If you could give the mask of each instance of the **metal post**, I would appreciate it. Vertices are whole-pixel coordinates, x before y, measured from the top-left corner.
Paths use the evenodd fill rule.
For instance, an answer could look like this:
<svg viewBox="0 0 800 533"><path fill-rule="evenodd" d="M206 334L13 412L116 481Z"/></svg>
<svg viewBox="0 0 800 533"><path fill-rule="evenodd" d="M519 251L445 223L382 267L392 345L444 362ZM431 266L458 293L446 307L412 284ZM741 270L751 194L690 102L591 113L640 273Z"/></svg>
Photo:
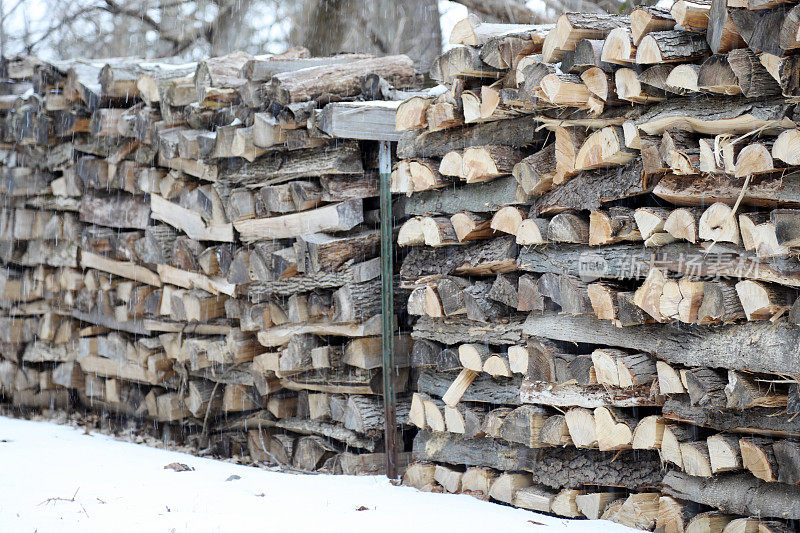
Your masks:
<svg viewBox="0 0 800 533"><path fill-rule="evenodd" d="M381 241L382 321L382 354L383 393L385 422L385 449L387 478L394 479L398 478L398 459L396 409L396 397L393 378L395 373L394 354L393 256L392 233L393 226L390 185L391 155L389 141L381 141L379 151L380 192Z"/></svg>

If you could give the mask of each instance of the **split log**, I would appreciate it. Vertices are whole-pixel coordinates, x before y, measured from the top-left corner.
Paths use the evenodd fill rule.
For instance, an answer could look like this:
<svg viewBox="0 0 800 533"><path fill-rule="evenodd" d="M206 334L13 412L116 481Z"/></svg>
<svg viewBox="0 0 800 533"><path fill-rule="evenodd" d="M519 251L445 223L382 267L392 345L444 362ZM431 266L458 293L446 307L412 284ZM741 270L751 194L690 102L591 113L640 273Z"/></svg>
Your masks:
<svg viewBox="0 0 800 533"><path fill-rule="evenodd" d="M426 190L441 188L446 186L451 183L451 180L444 176L436 169L434 160L413 160L408 162L409 166L408 170L410 177L410 184L408 192L420 192Z"/></svg>
<svg viewBox="0 0 800 533"><path fill-rule="evenodd" d="M492 217L490 225L491 229L516 236L519 228L521 224L526 217L524 212L519 208L512 206L506 206L497 211Z"/></svg>
<svg viewBox="0 0 800 533"><path fill-rule="evenodd" d="M422 490L428 490L435 484L435 475L436 465L427 463L417 462L408 466L405 471L403 477L403 484L409 486Z"/></svg>
<svg viewBox="0 0 800 533"><path fill-rule="evenodd" d="M546 99L552 104L557 105L575 107L586 107L591 94L588 88L579 77L573 74L548 74L541 79L540 84L541 91Z"/></svg>
<svg viewBox="0 0 800 533"><path fill-rule="evenodd" d="M700 80L701 66L694 64L682 64L677 66L671 71L666 79L666 85L668 90L682 95L689 93L695 93L700 91ZM709 58L706 62L710 62Z"/></svg>
<svg viewBox="0 0 800 533"><path fill-rule="evenodd" d="M666 62L691 62L709 54L709 47L702 35L693 32L682 30L670 30L648 33L640 42L636 51L636 64L658 64Z"/></svg>
<svg viewBox="0 0 800 533"><path fill-rule="evenodd" d="M606 407L599 407L594 410L595 431L598 448L602 451L629 449L633 438L633 432L637 422L631 417L626 415L618 410L613 410Z"/></svg>
<svg viewBox="0 0 800 533"><path fill-rule="evenodd" d="M542 425L540 432L539 440L544 444L554 446L567 446L573 444L571 439L564 415L554 415L547 418Z"/></svg>
<svg viewBox="0 0 800 533"><path fill-rule="evenodd" d="M657 415L651 415L641 419L636 426L633 432L631 443L632 449L660 449L665 426L664 419Z"/></svg>
<svg viewBox="0 0 800 533"><path fill-rule="evenodd" d="M634 297L634 303L654 319L659 322L665 321L665 317L661 314L660 307L661 298L667 278L661 270L655 268L649 271L644 282L636 291Z"/></svg>
<svg viewBox="0 0 800 533"><path fill-rule="evenodd" d="M491 352L488 346L479 344L463 344L458 347L459 359L464 368L470 370L477 372L482 372L485 363L491 355Z"/></svg>
<svg viewBox="0 0 800 533"><path fill-rule="evenodd" d="M335 204L304 212L268 218L244 220L235 222L234 226L239 233L242 240L247 243L267 239L289 238L308 233L349 230L363 221L362 204L361 200L350 200L341 203Z"/></svg>
<svg viewBox="0 0 800 533"><path fill-rule="evenodd" d="M482 428L482 432L488 437L499 439L500 435L500 429L506 416L512 412L513 408L501 407L500 408L496 408L489 411L483 421Z"/></svg>
<svg viewBox="0 0 800 533"><path fill-rule="evenodd" d="M433 101L432 97L414 96L402 102L401 102L396 111L395 116L395 128L397 131L418 130L427 128L427 112Z"/></svg>
<svg viewBox="0 0 800 533"><path fill-rule="evenodd" d="M512 168L512 173L526 194L541 194L553 188L558 174L556 148L557 143L552 143L536 153L521 160Z"/></svg>
<svg viewBox="0 0 800 533"><path fill-rule="evenodd" d="M613 502L618 501L620 506L624 503L623 493L619 492L602 492L598 493L579 494L575 499L578 508L584 516L590 519L599 519L605 516L606 511L610 508Z"/></svg>
<svg viewBox="0 0 800 533"><path fill-rule="evenodd" d="M706 442L685 442L680 444L680 450L682 461L682 468L685 473L692 476L705 477L712 477L712 472L708 448Z"/></svg>
<svg viewBox="0 0 800 533"><path fill-rule="evenodd" d="M556 495L556 493L545 488L539 485L521 488L515 492L512 504L516 507L541 512L551 512L552 503Z"/></svg>
<svg viewBox="0 0 800 533"><path fill-rule="evenodd" d="M573 443L576 448L596 448L598 444L595 421L592 411L582 408L572 408L565 415L565 420L568 427L570 436Z"/></svg>
<svg viewBox="0 0 800 533"><path fill-rule="evenodd" d="M589 240L589 225L586 220L574 213L566 212L558 214L551 219L547 228L547 240L551 242L559 242L583 244L587 244Z"/></svg>
<svg viewBox="0 0 800 533"><path fill-rule="evenodd" d="M635 210L633 216L636 222L639 232L645 241L655 234L660 232L665 231L665 225L670 213L668 209L653 207L642 207Z"/></svg>
<svg viewBox="0 0 800 533"><path fill-rule="evenodd" d="M636 48L631 30L633 28L620 27L612 30L605 38L601 55L601 61L621 65L626 65L635 63L636 55Z"/></svg>
<svg viewBox="0 0 800 533"><path fill-rule="evenodd" d="M750 471L756 478L769 482L776 482L778 479L778 464L772 449L772 441L769 439L757 438L743 438L739 439L739 448L741 455L742 467Z"/></svg>
<svg viewBox="0 0 800 533"><path fill-rule="evenodd" d="M544 445L540 439L540 434L542 426L547 418L547 412L542 407L531 405L522 405L509 413L505 416L502 423L499 428L498 435L502 439L510 442L522 444L530 448L538 448Z"/></svg>
<svg viewBox="0 0 800 533"><path fill-rule="evenodd" d="M462 478L462 493L470 494L479 498L488 499L488 494L491 486L499 474L492 469L480 467L472 467L467 468Z"/></svg>
<svg viewBox="0 0 800 533"><path fill-rule="evenodd" d="M479 372L465 368L462 370L442 397L442 399L446 405L454 409L460 401L467 389L479 374Z"/></svg>
<svg viewBox="0 0 800 533"><path fill-rule="evenodd" d="M707 444L712 474L724 472L740 470L743 468L738 438L732 435L719 434L708 437Z"/></svg>
<svg viewBox="0 0 800 533"><path fill-rule="evenodd" d="M481 410L467 406L460 402L455 408L447 406L444 409L444 413L446 428L448 432L464 435L465 438L471 438L483 436L482 426L483 422L482 417L484 413Z"/></svg>
<svg viewBox="0 0 800 533"><path fill-rule="evenodd" d="M761 143L751 143L741 149L737 157L735 165L734 174L737 178L744 177L759 173L768 172L775 168L773 160L768 147Z"/></svg>
<svg viewBox="0 0 800 533"><path fill-rule="evenodd" d="M488 78L500 78L503 72L490 66L481 61L479 49L472 47L464 46L453 48L436 59L431 67L430 72L431 78L437 81L449 84L455 77Z"/></svg>
<svg viewBox="0 0 800 533"><path fill-rule="evenodd" d="M720 512L713 511L711 512L699 513L688 522L686 532L689 533L697 533L705 531L723 531L726 525L730 523L734 518L733 516L727 515Z"/></svg>
<svg viewBox="0 0 800 533"><path fill-rule="evenodd" d="M653 86L643 83L642 76L637 75L636 71L628 68L621 68L616 71L614 78L615 91L619 99L636 103L646 104L663 101L666 96L665 92Z"/></svg>
<svg viewBox="0 0 800 533"><path fill-rule="evenodd" d="M453 469L440 465L436 465L434 472L434 480L444 488L446 492L453 493L457 493L461 492L461 480L463 473Z"/></svg>
<svg viewBox="0 0 800 533"><path fill-rule="evenodd" d="M646 34L657 31L661 31L670 30L674 28L676 21L670 11L663 8L643 6L639 6L631 12L630 19L632 40L634 44L638 45Z"/></svg>
<svg viewBox="0 0 800 533"><path fill-rule="evenodd" d="M575 518L581 515L576 502L577 496L584 494L584 490L568 489L564 489L556 495L551 504L551 511L558 516L564 516L570 518Z"/></svg>
<svg viewBox="0 0 800 533"><path fill-rule="evenodd" d="M619 95L615 81L615 77L608 73L599 67L591 67L580 74L581 78L591 93L608 105L612 105L618 102L617 98Z"/></svg>
<svg viewBox="0 0 800 533"><path fill-rule="evenodd" d="M519 162L521 158L518 150L507 146L497 145L489 145L485 146L475 146L469 147L462 153L461 177L465 179L467 183L473 183L487 181L510 174L515 164Z"/></svg>
<svg viewBox="0 0 800 533"><path fill-rule="evenodd" d="M629 496L616 512L613 519L616 522L631 527L648 530L653 529L655 526L659 510L659 500L661 495L658 493L634 493Z"/></svg>
<svg viewBox="0 0 800 533"><path fill-rule="evenodd" d="M689 208L679 208L672 211L664 222L663 229L676 239L685 240L692 243L696 243L698 239L698 224L700 217L700 213Z"/></svg>
<svg viewBox="0 0 800 533"><path fill-rule="evenodd" d="M706 38L712 53L724 53L736 48L743 48L746 44L739 33L738 27L734 22L725 0L712 0L710 10L708 14L708 21Z"/></svg>
<svg viewBox="0 0 800 533"><path fill-rule="evenodd" d="M725 283L726 282L705 282L703 285L703 296L701 304L698 309L697 320L697 324L706 324L718 322L729 323L745 317L744 309L742 307L741 302L734 287Z"/></svg>
<svg viewBox="0 0 800 533"><path fill-rule="evenodd" d="M735 244L740 244L740 233L736 217L731 207L721 202L716 202L703 212L698 222L698 237L702 240L709 240L715 242L729 242Z"/></svg>
<svg viewBox="0 0 800 533"><path fill-rule="evenodd" d="M745 409L755 407L785 407L787 403L788 399L787 395L783 394L778 390L773 390L772 384L764 384L761 380L751 377L740 372L728 371L728 384L725 388L725 392L728 402L728 406L740 409Z"/></svg>
<svg viewBox="0 0 800 533"><path fill-rule="evenodd" d="M612 244L617 242L632 241L636 242L642 239L642 235L637 226L633 212L629 208L621 207L612 207L606 210L595 210L591 212L589 223L589 244L593 246L608 244Z"/></svg>
<svg viewBox="0 0 800 533"><path fill-rule="evenodd" d="M795 295L793 291L781 286L767 284L749 280L744 280L736 283L736 290L748 320L764 320L771 319L775 314L789 309L794 300Z"/></svg>
<svg viewBox="0 0 800 533"><path fill-rule="evenodd" d="M577 154L575 161L575 170L582 170L599 168L616 165L624 165L635 157L636 153L628 149L625 145L622 128L614 126L600 129L587 137Z"/></svg>
<svg viewBox="0 0 800 533"><path fill-rule="evenodd" d="M454 214L449 218L459 242L464 242L492 238L495 234L495 230L491 226L492 220L481 214L468 212L464 212Z"/></svg>
<svg viewBox="0 0 800 533"><path fill-rule="evenodd" d="M783 209L775 209L770 214L770 221L775 229L775 235L778 245L786 247L791 247L800 244L800 233L797 229L798 216L800 212L795 210Z"/></svg>
<svg viewBox="0 0 800 533"><path fill-rule="evenodd" d="M688 29L699 30L704 30L708 27L709 14L711 7L711 2L707 0L679 0L674 3L670 9L670 13L675 20L676 24Z"/></svg>
<svg viewBox="0 0 800 533"><path fill-rule="evenodd" d="M800 477L798 467L800 459L800 449L797 443L789 440L781 440L773 443L772 450L778 465L778 476L777 480L782 483L797 485L800 481Z"/></svg>
<svg viewBox="0 0 800 533"><path fill-rule="evenodd" d="M709 368L696 368L685 372L684 377L685 385L692 404L699 407L716 408L724 407L726 404L726 400L724 392L727 381L721 373Z"/></svg>

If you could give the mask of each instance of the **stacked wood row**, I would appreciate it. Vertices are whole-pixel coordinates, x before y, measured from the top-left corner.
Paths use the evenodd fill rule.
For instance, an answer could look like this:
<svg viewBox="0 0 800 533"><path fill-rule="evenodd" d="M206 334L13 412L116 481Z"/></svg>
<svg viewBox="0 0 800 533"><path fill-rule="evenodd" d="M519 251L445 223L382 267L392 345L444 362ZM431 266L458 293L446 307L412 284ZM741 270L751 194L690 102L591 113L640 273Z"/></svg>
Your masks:
<svg viewBox="0 0 800 533"><path fill-rule="evenodd" d="M398 245L408 251L400 270L414 324L412 364L421 368L408 419L418 430L406 483L427 490L463 493L567 517L605 518L640 529L663 531L789 531L800 516L797 464L798 365L800 206L795 190L798 178L797 55L800 8L792 4L679 0L670 8L637 6L629 15L565 13L551 26L485 24L474 14L457 24L450 38L453 47L436 60L429 75L441 84L437 95L409 98L398 107L395 126L402 132L392 176L393 192L404 195L406 220L398 231Z"/></svg>
<svg viewBox="0 0 800 533"><path fill-rule="evenodd" d="M359 55L313 58L302 48L277 56L253 56L237 53L184 66L132 60L45 62L28 56L5 59L2 104L2 200L0 240L3 261L0 393L17 408L76 407L164 428L165 434L181 435L214 454L307 471L377 473L384 468L378 191L378 141L400 137L393 129L397 99L413 95L420 79L407 56L374 57ZM407 336L396 338L398 412L404 421L410 404ZM402 327L404 311L393 318Z"/></svg>

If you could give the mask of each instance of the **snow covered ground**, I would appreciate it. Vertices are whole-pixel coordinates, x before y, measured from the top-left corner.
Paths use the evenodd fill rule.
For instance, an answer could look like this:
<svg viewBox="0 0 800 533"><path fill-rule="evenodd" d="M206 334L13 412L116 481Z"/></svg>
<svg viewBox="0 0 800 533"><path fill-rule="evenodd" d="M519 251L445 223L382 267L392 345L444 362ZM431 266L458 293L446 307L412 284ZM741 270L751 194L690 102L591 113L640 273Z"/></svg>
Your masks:
<svg viewBox="0 0 800 533"><path fill-rule="evenodd" d="M606 521L569 521L484 502L468 496L422 493L410 488L393 486L386 478L291 474L272 472L116 440L101 434L88 435L75 427L0 417L0 531L13 533L132 532L194 533L256 531L293 532L451 532L488 531L546 533L561 531L580 532L630 532L635 531ZM163 467L176 461L196 470L179 472Z"/></svg>

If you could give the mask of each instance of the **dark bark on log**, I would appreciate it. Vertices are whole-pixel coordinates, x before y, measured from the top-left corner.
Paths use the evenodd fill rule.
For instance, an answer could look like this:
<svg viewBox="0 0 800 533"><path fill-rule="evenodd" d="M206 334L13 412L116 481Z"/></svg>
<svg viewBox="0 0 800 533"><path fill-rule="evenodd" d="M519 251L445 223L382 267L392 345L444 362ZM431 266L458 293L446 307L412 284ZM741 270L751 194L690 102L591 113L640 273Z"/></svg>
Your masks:
<svg viewBox="0 0 800 533"><path fill-rule="evenodd" d="M637 158L626 165L599 170L583 171L565 183L536 198L531 209L531 216L546 214L554 214L568 209L583 210L595 210L600 208L602 203L648 193L656 183L648 184L643 181L641 160Z"/></svg>
<svg viewBox="0 0 800 533"><path fill-rule="evenodd" d="M482 183L467 184L456 187L448 187L415 193L405 201L405 215L411 215L453 214L463 211L493 213L503 206L527 203L529 197L522 189L514 177L509 176Z"/></svg>
<svg viewBox="0 0 800 533"><path fill-rule="evenodd" d="M743 9L729 9L729 16L742 38L751 50L781 56L785 54L786 50L780 46L780 42L777 37L780 33L788 11L791 10L792 6L781 6L773 9L751 11Z"/></svg>
<svg viewBox="0 0 800 533"><path fill-rule="evenodd" d="M343 141L335 144L295 151L274 151L251 163L235 158L225 160L219 170L218 181L230 185L275 184L302 177L315 177L320 175L361 174L364 170L361 158L361 152L357 143L350 141Z"/></svg>
<svg viewBox="0 0 800 533"><path fill-rule="evenodd" d="M764 321L714 327L681 326L672 324L644 325L617 328L609 322L586 316L563 316L530 314L523 327L524 333L564 341L583 342L636 349L646 347L648 352L671 363L678 363L690 366L708 366L760 372L784 373L792 374L800 364L800 355L795 348L800 342L800 328L771 323Z"/></svg>
<svg viewBox="0 0 800 533"><path fill-rule="evenodd" d="M457 274L462 271L474 271L485 270L487 274L493 272L507 272L516 269L516 260L518 248L512 236L505 236L489 240L479 241L463 246L431 247L414 247L405 258L400 269L401 276L406 279L416 279L430 275L448 275Z"/></svg>
<svg viewBox="0 0 800 533"><path fill-rule="evenodd" d="M698 176L683 176L669 175L662 179L653 191L653 194L677 205L707 205L718 201L732 204L737 200L744 184L744 178L740 178L704 175ZM788 172L784 169L773 172L753 176L741 200L742 205L800 208L800 172Z"/></svg>
<svg viewBox="0 0 800 533"><path fill-rule="evenodd" d="M496 379L486 374L480 374L472 383L461 398L462 401L507 405L520 405L520 386L521 380L517 378L505 379ZM421 373L417 384L418 390L434 397L442 397L458 374L453 372L444 373L426 370Z"/></svg>
<svg viewBox="0 0 800 533"><path fill-rule="evenodd" d="M109 227L145 229L148 225L150 218L150 205L143 197L130 195L123 192L107 194L88 191L82 197L80 212L80 221L91 223Z"/></svg>
<svg viewBox="0 0 800 533"><path fill-rule="evenodd" d="M720 96L695 95L684 98L670 98L661 103L651 107L635 121L644 134L651 135L661 135L665 131L673 128L680 124L686 129L707 135L739 132L744 133L763 125L778 128L782 125L787 128L794 127L786 115L793 109L783 98L776 98L753 100Z"/></svg>
<svg viewBox="0 0 800 533"><path fill-rule="evenodd" d="M660 466L656 453L647 451L600 452L595 450L579 450L575 448L552 448L534 449L524 446L508 444L489 438L466 439L456 434L420 431L414 441L414 455L416 459L458 464L489 467L504 471L523 470L533 474L533 483L543 484L553 488L575 488L585 484L593 484L641 489L658 485L661 479Z"/></svg>

